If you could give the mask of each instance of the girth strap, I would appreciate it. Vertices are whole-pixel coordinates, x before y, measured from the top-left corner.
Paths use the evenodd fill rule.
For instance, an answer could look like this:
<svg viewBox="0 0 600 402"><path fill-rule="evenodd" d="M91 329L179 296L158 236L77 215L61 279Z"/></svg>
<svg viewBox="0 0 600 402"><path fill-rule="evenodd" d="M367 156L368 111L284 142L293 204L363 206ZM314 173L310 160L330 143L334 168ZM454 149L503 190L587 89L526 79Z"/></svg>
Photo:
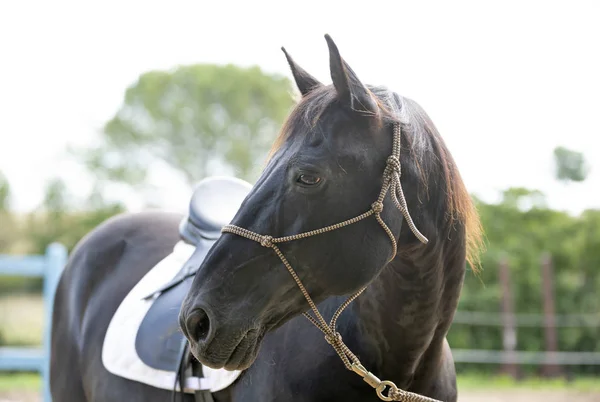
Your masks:
<svg viewBox="0 0 600 402"><path fill-rule="evenodd" d="M202 365L191 355L189 348L189 343L184 339L181 350L179 366L177 372L176 379L172 393L172 402L175 402L176 395L179 393L180 401L185 401L185 386L186 372L188 368L191 368L192 376L199 378L203 377ZM195 402L214 402L212 394L210 390L196 390L194 393ZM179 386L179 391L176 390L178 384Z"/></svg>
<svg viewBox="0 0 600 402"><path fill-rule="evenodd" d="M260 243L263 247L272 248L289 272L306 299L314 314L302 313L306 318L325 334L325 339L332 346L339 356L347 369L351 370L362 377L364 381L373 387L381 399L386 401L425 402L440 402L433 399L399 389L395 384L389 381L382 381L363 367L357 356L352 353L344 343L340 334L336 329L337 320L345 308L364 291L364 287L349 297L335 312L329 324L324 319L298 276L276 244L302 239L321 234L348 226L374 215L377 221L389 237L393 247L393 252L390 261L397 255L397 240L381 216L384 207L383 202L389 190L394 204L401 212L414 235L422 242L426 244L428 240L416 227L409 213L400 180L401 170L400 158L401 142L400 123L395 123L393 133L393 144L392 155L386 160L386 167L383 173L383 183L379 196L368 211L348 220L322 228L294 235L275 238L268 235L262 235L234 225L227 225L222 228L222 232L235 234Z"/></svg>
<svg viewBox="0 0 600 402"><path fill-rule="evenodd" d="M175 402L178 391L179 392L180 400L183 402L185 393L184 389L185 385L185 373L189 360L190 353L189 350L189 345L185 337L181 345L179 364L172 392L172 396L171 401ZM179 384L179 391L176 389Z"/></svg>
<svg viewBox="0 0 600 402"><path fill-rule="evenodd" d="M211 392L207 390L197 390L195 394L195 402L214 402L214 399Z"/></svg>
<svg viewBox="0 0 600 402"><path fill-rule="evenodd" d="M210 390L197 390L195 393L195 402L214 402L214 399ZM201 364L194 359L192 359L191 363L192 373L194 376L199 378L203 377L202 367Z"/></svg>

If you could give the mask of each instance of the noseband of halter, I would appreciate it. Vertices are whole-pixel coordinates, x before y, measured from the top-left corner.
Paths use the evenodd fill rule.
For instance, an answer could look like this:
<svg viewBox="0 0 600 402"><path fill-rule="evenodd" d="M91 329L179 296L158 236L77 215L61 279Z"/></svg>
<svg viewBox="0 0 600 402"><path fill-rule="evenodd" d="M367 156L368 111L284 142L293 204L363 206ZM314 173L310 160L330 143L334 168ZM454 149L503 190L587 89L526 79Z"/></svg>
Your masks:
<svg viewBox="0 0 600 402"><path fill-rule="evenodd" d="M400 154L401 146L401 131L399 123L395 123L393 131L393 143L392 154L388 157L383 175L383 184L378 197L369 210L355 217L339 223L322 228L289 236L275 237L268 235L262 235L234 225L227 225L222 228L223 233L227 232L244 237L259 243L264 247L272 248L285 266L302 292L314 313L314 317L307 313L302 313L305 317L324 333L326 341L335 349L346 367L359 375L370 385L375 388L378 395L383 401L427 401L440 402L433 399L399 389L395 384L389 381L382 381L364 368L357 356L352 353L342 340L341 334L336 330L337 319L346 307L364 291L366 287L362 288L347 299L335 312L329 324L324 319L298 276L282 252L278 248L277 244L305 238L321 234L351 225L373 215L388 236L393 246L392 260L397 255L397 240L381 216L384 206L383 202L389 190L393 202L403 215L412 232L422 243L427 244L428 240L416 227L409 213L400 180L401 172ZM389 387L388 396L383 392Z"/></svg>

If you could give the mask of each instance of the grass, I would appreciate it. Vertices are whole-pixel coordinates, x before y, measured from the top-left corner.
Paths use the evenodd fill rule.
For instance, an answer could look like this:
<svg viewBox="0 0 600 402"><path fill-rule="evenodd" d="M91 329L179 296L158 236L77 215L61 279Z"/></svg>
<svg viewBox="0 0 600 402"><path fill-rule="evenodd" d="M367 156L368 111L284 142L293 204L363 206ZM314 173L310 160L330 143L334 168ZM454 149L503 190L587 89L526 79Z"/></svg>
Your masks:
<svg viewBox="0 0 600 402"><path fill-rule="evenodd" d="M20 295L0 295L0 346L31 346L42 345L44 306L42 296L33 294L24 294ZM10 373L0 372L0 394L28 391L33 392L41 392L41 376L36 373Z"/></svg>
<svg viewBox="0 0 600 402"><path fill-rule="evenodd" d="M43 300L41 296L33 295L9 295L0 297L0 339L5 345L18 346L41 345L44 311ZM570 381L563 379L547 379L536 377L532 377L517 381L507 376L495 376L469 373L458 375L458 390L501 390L505 389L542 390L572 390L588 392L600 392L600 379L596 377L578 377ZM34 373L20 373L14 374L0 373L0 392L6 392L18 390L28 390L35 391L40 389L41 383L39 375Z"/></svg>
<svg viewBox="0 0 600 402"><path fill-rule="evenodd" d="M44 309L43 299L41 295L32 295L25 294L21 295L12 295L0 296L0 342L5 345L16 346L33 346L42 344Z"/></svg>
<svg viewBox="0 0 600 402"><path fill-rule="evenodd" d="M33 373L18 373L14 374L0 373L0 392L10 392L27 390L28 391L32 391L41 390L41 378L39 374Z"/></svg>
<svg viewBox="0 0 600 402"><path fill-rule="evenodd" d="M552 380L534 377L525 380L517 381L505 376L488 376L473 374L466 374L458 377L458 390L497 390L508 389L545 390L572 390L588 392L600 392L600 379L592 377L582 377L569 381L557 379ZM39 390L41 386L41 380L39 374L27 373L10 374L0 373L0 392L20 390Z"/></svg>
<svg viewBox="0 0 600 402"><path fill-rule="evenodd" d="M573 390L589 392L591 391L600 392L600 379L597 377L577 377L571 380L561 379L549 379L538 377L532 377L521 380L516 380L508 376L496 376L472 374L463 374L458 377L457 381L459 390L493 389L516 389L539 390Z"/></svg>

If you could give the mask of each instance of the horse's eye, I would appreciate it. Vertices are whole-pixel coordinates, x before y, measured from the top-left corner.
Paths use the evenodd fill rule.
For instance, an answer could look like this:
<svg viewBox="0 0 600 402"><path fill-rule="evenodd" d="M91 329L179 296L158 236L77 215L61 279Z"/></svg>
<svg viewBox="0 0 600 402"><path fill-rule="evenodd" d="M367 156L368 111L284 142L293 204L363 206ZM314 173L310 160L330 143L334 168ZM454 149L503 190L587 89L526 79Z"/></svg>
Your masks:
<svg viewBox="0 0 600 402"><path fill-rule="evenodd" d="M321 180L321 178L314 176L305 174L301 174L296 181L305 185L313 185L318 184Z"/></svg>

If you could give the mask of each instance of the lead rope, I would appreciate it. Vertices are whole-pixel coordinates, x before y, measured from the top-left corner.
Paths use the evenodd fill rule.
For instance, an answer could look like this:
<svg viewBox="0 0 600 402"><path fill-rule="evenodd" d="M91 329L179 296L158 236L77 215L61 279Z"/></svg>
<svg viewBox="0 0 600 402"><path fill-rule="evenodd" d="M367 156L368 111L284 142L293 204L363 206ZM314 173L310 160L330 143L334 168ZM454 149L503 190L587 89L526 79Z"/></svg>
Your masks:
<svg viewBox="0 0 600 402"><path fill-rule="evenodd" d="M340 357L345 367L359 375L370 385L375 389L379 398L385 401L420 402L441 402L437 400L399 389L392 381L382 381L364 367L356 355L352 353L344 343L340 334L336 329L337 320L345 308L364 291L364 287L349 297L334 313L329 324L324 319L298 276L280 249L276 244L302 239L321 234L348 226L374 215L377 221L389 237L393 247L392 259L397 255L397 242L392 232L381 217L385 197L389 190L394 204L401 212L414 235L422 242L427 244L428 240L416 227L409 213L400 180L401 172L400 156L401 144L400 124L394 124L392 156L388 157L383 175L383 183L379 196L368 211L348 220L322 228L294 235L275 238L268 235L262 235L234 225L227 225L222 228L223 233L228 232L260 243L263 247L272 248L289 272L303 294L314 314L302 313L307 319L325 334L325 339L334 349ZM388 395L384 393L389 386Z"/></svg>

